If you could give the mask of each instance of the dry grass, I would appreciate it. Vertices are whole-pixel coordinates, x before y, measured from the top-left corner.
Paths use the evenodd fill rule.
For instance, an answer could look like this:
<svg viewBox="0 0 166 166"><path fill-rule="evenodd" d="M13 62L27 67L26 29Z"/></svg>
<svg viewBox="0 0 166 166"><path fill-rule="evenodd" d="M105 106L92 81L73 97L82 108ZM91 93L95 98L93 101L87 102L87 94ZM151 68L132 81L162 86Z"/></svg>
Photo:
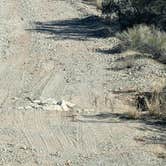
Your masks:
<svg viewBox="0 0 166 166"><path fill-rule="evenodd" d="M151 99L149 101L146 97L147 110L148 109L150 115L160 117L161 112L160 108L161 109L160 95L159 94L156 90L152 95Z"/></svg>
<svg viewBox="0 0 166 166"><path fill-rule="evenodd" d="M140 117L140 113L137 109L133 108L132 110L128 110L127 115L129 119L139 119Z"/></svg>
<svg viewBox="0 0 166 166"><path fill-rule="evenodd" d="M160 91L160 93L155 91L156 92L151 93L151 96L145 96L148 94L146 93L140 95L143 100L142 101L144 102L138 103L142 106L140 108L140 106L136 108L137 107L132 107L126 111L126 114L129 119L140 119L144 117L145 114L147 116L148 114L153 117L160 119L166 119L166 98L162 96ZM144 111L146 111L145 113L144 115Z"/></svg>
<svg viewBox="0 0 166 166"><path fill-rule="evenodd" d="M145 25L140 25L129 29L128 30L121 33L118 33L117 36L122 42L122 45L123 49L128 49L138 51L142 53L147 53L152 55L154 59L155 58L162 59L162 63L166 63L166 33L158 30L153 27L149 27Z"/></svg>
<svg viewBox="0 0 166 166"><path fill-rule="evenodd" d="M161 119L165 119L166 117L166 94L165 90L161 89L163 90L156 90L153 92L149 92L143 93L139 95L138 94L137 102L137 106L138 110L143 111L148 111L149 115L154 116Z"/></svg>
<svg viewBox="0 0 166 166"><path fill-rule="evenodd" d="M166 159L166 145L156 144L150 144L149 147L150 151L156 155L157 155L158 158Z"/></svg>
<svg viewBox="0 0 166 166"><path fill-rule="evenodd" d="M96 0L96 5L98 9L102 9L102 0Z"/></svg>
<svg viewBox="0 0 166 166"><path fill-rule="evenodd" d="M96 4L97 8L103 10L103 6L105 6L109 5L110 1L111 0L96 0Z"/></svg>

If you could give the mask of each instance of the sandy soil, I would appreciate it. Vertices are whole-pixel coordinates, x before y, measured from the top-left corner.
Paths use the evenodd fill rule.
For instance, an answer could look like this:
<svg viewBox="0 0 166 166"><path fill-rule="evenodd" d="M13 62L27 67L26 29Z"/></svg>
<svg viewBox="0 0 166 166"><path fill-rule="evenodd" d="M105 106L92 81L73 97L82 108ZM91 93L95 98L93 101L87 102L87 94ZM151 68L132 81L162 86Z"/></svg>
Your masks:
<svg viewBox="0 0 166 166"><path fill-rule="evenodd" d="M136 121L129 121L122 118L119 115L111 113L121 110L125 107L117 96L112 92L116 90L137 89L141 90L150 89L153 84L157 84L165 81L166 75L163 65L146 58L136 60L132 69L122 70L111 70L120 64L115 61L127 55L106 53L107 49L117 44L115 37L105 38L106 30L101 20L97 17L98 13L94 6L84 3L80 0L12 0L4 1L0 1L0 111L0 165L21 165L25 166L36 165L51 166L55 165L80 166L94 166L98 165L103 166L118 165L122 166L133 165L138 166L143 165L148 166L155 165L166 165L166 160L160 155L163 154L166 135L164 127L162 130L155 126ZM33 104L38 100L45 100L51 98L58 101L63 100L76 104L76 109L55 111L55 105L51 104L50 109L44 109L43 103ZM128 53L127 57L134 53Z"/></svg>

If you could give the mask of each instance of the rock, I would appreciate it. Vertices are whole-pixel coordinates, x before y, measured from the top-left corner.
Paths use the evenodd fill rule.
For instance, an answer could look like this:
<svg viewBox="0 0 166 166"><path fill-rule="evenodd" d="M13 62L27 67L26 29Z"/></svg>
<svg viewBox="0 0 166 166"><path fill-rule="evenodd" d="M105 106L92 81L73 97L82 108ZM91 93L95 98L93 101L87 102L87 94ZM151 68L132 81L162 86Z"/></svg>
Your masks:
<svg viewBox="0 0 166 166"><path fill-rule="evenodd" d="M52 98L48 98L48 99L42 101L43 103L48 104L52 104L57 105L57 101L56 100Z"/></svg>
<svg viewBox="0 0 166 166"><path fill-rule="evenodd" d="M39 100L34 100L33 103L40 104L42 102Z"/></svg>
<svg viewBox="0 0 166 166"><path fill-rule="evenodd" d="M18 107L18 110L23 110L25 108L23 107Z"/></svg>
<svg viewBox="0 0 166 166"><path fill-rule="evenodd" d="M30 106L26 106L25 109L28 110L32 109L32 107Z"/></svg>
<svg viewBox="0 0 166 166"><path fill-rule="evenodd" d="M19 99L16 97L11 98L12 100L17 101Z"/></svg>
<svg viewBox="0 0 166 166"><path fill-rule="evenodd" d="M70 110L65 101L63 100L61 101L60 101L57 103L60 107L61 105L61 108L65 111L69 111Z"/></svg>
<svg viewBox="0 0 166 166"><path fill-rule="evenodd" d="M72 161L70 160L68 160L65 162L65 166L71 166L72 165Z"/></svg>
<svg viewBox="0 0 166 166"><path fill-rule="evenodd" d="M42 105L37 104L33 103L32 104L31 102L30 107L35 109L40 108L42 108Z"/></svg>
<svg viewBox="0 0 166 166"><path fill-rule="evenodd" d="M27 150L27 147L25 145L21 145L20 148L20 149Z"/></svg>
<svg viewBox="0 0 166 166"><path fill-rule="evenodd" d="M76 113L81 113L83 110L81 108L77 108L76 111Z"/></svg>
<svg viewBox="0 0 166 166"><path fill-rule="evenodd" d="M70 102L67 102L66 100L66 105L71 108L72 108L76 105Z"/></svg>
<svg viewBox="0 0 166 166"><path fill-rule="evenodd" d="M47 111L62 111L62 109L60 105L46 105L48 106L44 106L43 109Z"/></svg>
<svg viewBox="0 0 166 166"><path fill-rule="evenodd" d="M55 110L56 111L68 111L76 105L72 103L64 100L62 100L58 102L54 99L53 98L49 98L47 99L35 100L30 103L30 105L25 107L25 109L29 109L36 108L34 109L41 108L44 110L51 111Z"/></svg>

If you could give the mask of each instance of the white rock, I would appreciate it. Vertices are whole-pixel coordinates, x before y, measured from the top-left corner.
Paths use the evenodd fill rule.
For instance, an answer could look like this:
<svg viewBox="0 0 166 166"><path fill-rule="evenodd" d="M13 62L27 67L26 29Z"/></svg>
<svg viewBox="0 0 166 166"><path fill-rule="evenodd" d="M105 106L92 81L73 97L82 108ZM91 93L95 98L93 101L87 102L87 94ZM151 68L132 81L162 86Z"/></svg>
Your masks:
<svg viewBox="0 0 166 166"><path fill-rule="evenodd" d="M56 100L52 98L48 98L48 99L42 101L43 103L48 104L55 104L56 106L57 102Z"/></svg>
<svg viewBox="0 0 166 166"><path fill-rule="evenodd" d="M13 98L11 99L15 101L19 99L17 97L13 97Z"/></svg>
<svg viewBox="0 0 166 166"><path fill-rule="evenodd" d="M66 105L71 108L72 108L76 105L70 102L67 102L66 100Z"/></svg>
<svg viewBox="0 0 166 166"><path fill-rule="evenodd" d="M21 144L20 149L26 150L28 148L24 145L22 145Z"/></svg>
<svg viewBox="0 0 166 166"><path fill-rule="evenodd" d="M81 113L82 111L82 109L77 109L76 111L77 113Z"/></svg>
<svg viewBox="0 0 166 166"><path fill-rule="evenodd" d="M57 101L55 100L51 102L53 103L51 104L57 105Z"/></svg>
<svg viewBox="0 0 166 166"><path fill-rule="evenodd" d="M37 109L38 108L42 108L42 105L37 104L33 103L32 103L29 105L33 108Z"/></svg>
<svg viewBox="0 0 166 166"><path fill-rule="evenodd" d="M89 109L83 109L84 112L89 112Z"/></svg>
<svg viewBox="0 0 166 166"><path fill-rule="evenodd" d="M20 110L24 109L24 107L18 107L18 110Z"/></svg>
<svg viewBox="0 0 166 166"><path fill-rule="evenodd" d="M33 103L40 104L42 102L39 100L34 100Z"/></svg>
<svg viewBox="0 0 166 166"><path fill-rule="evenodd" d="M33 108L30 106L26 106L25 109L28 110Z"/></svg>
<svg viewBox="0 0 166 166"><path fill-rule="evenodd" d="M61 106L61 108L65 111L69 111L69 107L67 106L65 101L63 99L61 102L60 100L57 104Z"/></svg>
<svg viewBox="0 0 166 166"><path fill-rule="evenodd" d="M43 109L49 111L62 111L62 110L61 106L57 105L47 105L49 106L44 106Z"/></svg>

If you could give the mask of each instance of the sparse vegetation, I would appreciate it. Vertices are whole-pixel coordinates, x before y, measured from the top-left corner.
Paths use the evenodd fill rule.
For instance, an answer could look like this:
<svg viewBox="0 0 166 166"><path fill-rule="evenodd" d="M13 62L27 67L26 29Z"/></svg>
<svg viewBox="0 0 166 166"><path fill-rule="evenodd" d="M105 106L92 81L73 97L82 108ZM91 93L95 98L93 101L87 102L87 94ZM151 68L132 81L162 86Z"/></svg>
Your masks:
<svg viewBox="0 0 166 166"><path fill-rule="evenodd" d="M102 0L96 0L96 5L98 9L102 9Z"/></svg>
<svg viewBox="0 0 166 166"><path fill-rule="evenodd" d="M128 110L127 113L128 118L131 119L135 119L133 120L138 119L140 118L140 112L136 109L133 107L132 106L132 110Z"/></svg>
<svg viewBox="0 0 166 166"><path fill-rule="evenodd" d="M145 53L149 55L163 63L166 63L166 33L158 30L153 27L151 27L144 25L137 25L121 33L118 33L117 36L122 42L121 44L122 50L128 49L131 50L137 51L141 53ZM139 102L138 111L139 111L141 107L141 111L148 111L151 116L154 116L158 118L166 118L166 103L165 90L158 89L153 92L146 92L140 95L139 97L140 101ZM138 115L137 111L133 111L132 113L130 112L129 111L128 116L133 118L134 119L138 118L139 113Z"/></svg>
<svg viewBox="0 0 166 166"><path fill-rule="evenodd" d="M164 119L166 118L166 93L164 89L156 91L149 93L151 92L146 92L138 95L137 102L137 107L139 111L148 111L149 113L149 115Z"/></svg>
<svg viewBox="0 0 166 166"><path fill-rule="evenodd" d="M106 13L110 15L116 15L119 20L121 27L125 28L129 26L131 26L135 24L145 23L148 24L153 24L161 29L166 30L165 28L166 22L166 1L164 0L147 0L149 1L141 0L118 0L120 1L114 0L96 0L99 2L97 3L103 6L99 8L101 8L103 13Z"/></svg>
<svg viewBox="0 0 166 166"><path fill-rule="evenodd" d="M122 44L121 44L123 48L138 51L142 53L147 53L154 56L152 57L157 59L162 60L163 63L166 63L166 33L158 30L153 27L149 27L145 25L138 25L125 31L121 33L118 33L117 36L122 42Z"/></svg>
<svg viewBox="0 0 166 166"><path fill-rule="evenodd" d="M121 32L117 33L116 36L120 41L120 45L119 43L117 48L116 46L117 53L127 51L125 50L135 51L142 54L157 60L162 63L166 63L166 34L165 30L166 20L166 0L147 0L149 1L141 0L118 0L120 1L112 0L96 0L98 9L101 9L103 14L108 14L113 22L118 23L121 28ZM133 119L137 119L140 115L139 111L148 111L150 115L162 118L166 118L166 99L163 94L163 90L156 90L153 92L146 92L142 94L139 94L138 98L142 100L137 103L138 110L130 111L128 112L128 116ZM125 62L126 65L124 66L119 65L119 66L115 68L121 70L125 68L130 68L134 63L134 59L128 60L129 64Z"/></svg>

